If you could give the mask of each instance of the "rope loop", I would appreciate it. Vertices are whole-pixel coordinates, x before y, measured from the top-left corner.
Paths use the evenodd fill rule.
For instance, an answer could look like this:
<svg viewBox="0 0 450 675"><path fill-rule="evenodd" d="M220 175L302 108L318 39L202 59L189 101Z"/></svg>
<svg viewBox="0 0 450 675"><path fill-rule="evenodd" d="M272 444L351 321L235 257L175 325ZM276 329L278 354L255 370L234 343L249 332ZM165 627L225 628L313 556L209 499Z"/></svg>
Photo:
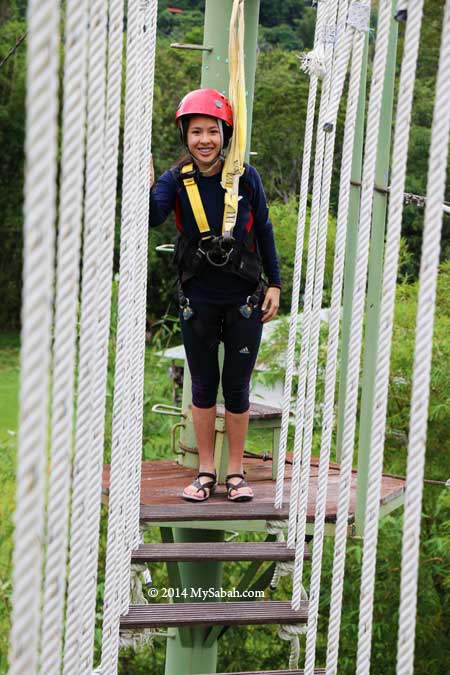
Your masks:
<svg viewBox="0 0 450 675"><path fill-rule="evenodd" d="M278 631L278 636L283 640L291 642L291 649L289 659L289 669L297 669L300 655L300 647L299 636L306 633L307 629L307 626L302 624L288 624L284 625L280 625Z"/></svg>
<svg viewBox="0 0 450 675"><path fill-rule="evenodd" d="M287 520L266 520L266 530L268 534L277 536L277 542L285 542L284 530L289 526Z"/></svg>
<svg viewBox="0 0 450 675"><path fill-rule="evenodd" d="M120 634L119 644L120 648L131 648L135 650L141 646L152 647L154 646L154 641L157 631L150 629L145 630L129 630L121 631Z"/></svg>

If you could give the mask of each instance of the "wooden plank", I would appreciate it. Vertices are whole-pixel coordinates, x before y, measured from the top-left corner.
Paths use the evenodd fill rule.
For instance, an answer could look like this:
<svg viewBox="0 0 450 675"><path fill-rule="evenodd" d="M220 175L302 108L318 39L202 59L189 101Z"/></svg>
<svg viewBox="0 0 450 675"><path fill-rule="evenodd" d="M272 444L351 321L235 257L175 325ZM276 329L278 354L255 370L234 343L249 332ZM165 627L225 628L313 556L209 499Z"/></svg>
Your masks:
<svg viewBox="0 0 450 675"><path fill-rule="evenodd" d="M178 504L169 504L146 506L141 506L140 513L140 522L185 521L248 520L287 520L289 513L287 503L281 509L277 509L271 504L258 502L254 500L247 502L230 502L225 498L220 500L215 498L199 503L186 502Z"/></svg>
<svg viewBox="0 0 450 675"><path fill-rule="evenodd" d="M149 562L189 562L210 560L225 561L293 561L295 557L295 549L287 549L287 544L280 542L194 542L190 543L143 544L132 552L131 562L135 564ZM308 550L305 546L304 559L310 559L310 555Z"/></svg>
<svg viewBox="0 0 450 675"><path fill-rule="evenodd" d="M241 602L218 602L168 603L157 603L145 605L130 605L128 614L121 617L119 626L124 629L135 628L147 628L158 627L163 628L185 626L245 625L290 623L291 624L306 623L308 612L308 602L302 601L300 609L295 612L291 607L291 602L275 601L245 601Z"/></svg>
<svg viewBox="0 0 450 675"><path fill-rule="evenodd" d="M304 675L305 670L301 669L301 670L296 669L294 670L288 670L254 671L250 671L226 673L217 673L217 675ZM326 671L325 669L314 669L314 675L325 675Z"/></svg>

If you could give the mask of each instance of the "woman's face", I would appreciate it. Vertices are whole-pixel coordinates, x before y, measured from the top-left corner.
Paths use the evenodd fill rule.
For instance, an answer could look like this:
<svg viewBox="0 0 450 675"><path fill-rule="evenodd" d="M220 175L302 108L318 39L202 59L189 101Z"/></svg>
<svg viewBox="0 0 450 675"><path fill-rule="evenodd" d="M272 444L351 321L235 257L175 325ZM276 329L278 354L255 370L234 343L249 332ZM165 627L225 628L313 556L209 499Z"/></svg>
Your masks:
<svg viewBox="0 0 450 675"><path fill-rule="evenodd" d="M200 170L206 170L218 156L221 150L221 138L218 123L216 119L212 117L201 115L193 115L189 121L187 136L187 144L190 152L194 158Z"/></svg>

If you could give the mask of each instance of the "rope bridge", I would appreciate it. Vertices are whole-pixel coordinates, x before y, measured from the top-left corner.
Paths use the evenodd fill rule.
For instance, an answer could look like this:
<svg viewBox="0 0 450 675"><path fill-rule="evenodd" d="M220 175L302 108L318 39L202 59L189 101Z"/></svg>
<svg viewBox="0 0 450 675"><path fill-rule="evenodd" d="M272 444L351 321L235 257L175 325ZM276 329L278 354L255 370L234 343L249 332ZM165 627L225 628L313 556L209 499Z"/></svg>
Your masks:
<svg viewBox="0 0 450 675"><path fill-rule="evenodd" d="M64 14L64 76L61 92L58 87L61 4L56 0L29 0L28 75L21 380L10 663L10 675L92 673L107 372L122 79L124 0L66 0ZM299 634L306 631L305 675L337 673L351 479L358 410L359 381L377 157L392 17L407 20L396 108L372 417L357 648L355 672L359 675L370 673L374 586L395 295L414 87L424 2L380 0L365 135L344 413L341 464L325 671L316 670L316 650L328 480L333 433L345 259L359 97L364 80L371 0L318 0L314 48L301 62L310 78L300 196L274 519L267 522L268 534L278 539L272 548L263 543L266 559L277 562L274 585L281 574L293 574L292 603L215 603L208 624L280 623L280 638L292 641L290 668L299 668ZM126 36L125 111L121 213L120 268L102 653L97 673L116 674L122 626L125 645L149 639L141 628L188 625L192 605L176 605L152 619L147 605L130 604L130 587L136 589L135 551L142 550L140 501L145 340L149 168L156 36L157 0L128 3ZM419 288L403 534L397 675L413 675L420 524L436 288L443 215L450 125L447 96L450 73L450 0L446 0L432 126ZM306 601L303 572L318 368L319 341L327 234L338 109L347 91L325 379L310 582ZM295 404L295 433L289 510L282 512L289 418L295 371L299 373ZM308 191L313 184L301 341L297 337ZM217 557L250 555L238 544L218 544ZM58 113L62 102L62 152L58 155ZM140 565L156 558L149 550L139 558ZM243 14L240 0L234 0L234 17Z"/></svg>

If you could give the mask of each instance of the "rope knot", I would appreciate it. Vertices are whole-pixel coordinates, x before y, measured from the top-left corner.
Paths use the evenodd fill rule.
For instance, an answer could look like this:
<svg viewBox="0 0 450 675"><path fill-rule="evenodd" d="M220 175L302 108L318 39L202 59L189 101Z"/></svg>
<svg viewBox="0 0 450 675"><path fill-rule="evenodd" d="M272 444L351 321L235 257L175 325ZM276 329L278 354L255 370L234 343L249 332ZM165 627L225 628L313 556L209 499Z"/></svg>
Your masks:
<svg viewBox="0 0 450 675"><path fill-rule="evenodd" d="M284 625L280 625L278 631L278 636L283 640L291 642L291 649L289 659L289 669L297 669L300 655L300 647L299 636L307 632L307 624L286 624Z"/></svg>
<svg viewBox="0 0 450 675"><path fill-rule="evenodd" d="M369 30L370 22L370 5L366 2L358 0L353 0L348 11L347 24L360 32L366 32Z"/></svg>
<svg viewBox="0 0 450 675"><path fill-rule="evenodd" d="M301 63L300 67L302 71L311 76L314 75L320 79L324 78L327 72L325 51L323 45L318 45L315 49L309 52L302 54L298 57Z"/></svg>

